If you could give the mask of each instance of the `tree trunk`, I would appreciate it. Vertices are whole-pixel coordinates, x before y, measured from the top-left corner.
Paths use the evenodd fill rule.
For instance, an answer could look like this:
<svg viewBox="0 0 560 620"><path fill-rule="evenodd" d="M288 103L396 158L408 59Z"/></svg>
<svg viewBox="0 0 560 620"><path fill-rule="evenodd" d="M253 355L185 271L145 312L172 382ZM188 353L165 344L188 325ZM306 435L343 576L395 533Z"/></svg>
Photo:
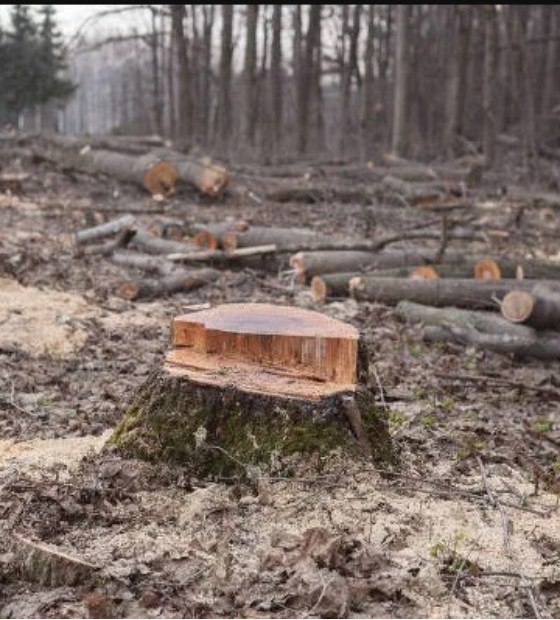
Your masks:
<svg viewBox="0 0 560 620"><path fill-rule="evenodd" d="M218 88L218 116L216 137L215 141L224 147L229 147L230 139L232 131L232 102L231 98L232 76L233 42L233 23L234 5L223 4L222 7L222 27L220 61Z"/></svg>
<svg viewBox="0 0 560 620"><path fill-rule="evenodd" d="M495 162L497 128L496 123L495 95L496 87L496 79L495 70L496 60L494 54L495 49L494 36L495 30L494 21L496 18L494 5L483 5L482 10L484 13L484 64L483 87L483 148L485 163L485 167L492 168Z"/></svg>
<svg viewBox="0 0 560 620"><path fill-rule="evenodd" d="M221 478L248 474L248 467L258 465L271 471L304 461L308 465L323 461L335 452L349 453L354 458L392 459L391 443L384 416L377 408L368 385L369 376L366 350L354 328L316 313L296 308L256 304L230 304L221 307L176 318L174 324L174 348L168 355L162 368L156 370L144 385L111 440L123 454L147 459L179 462L193 475L208 478Z"/></svg>
<svg viewBox="0 0 560 620"><path fill-rule="evenodd" d="M368 26L364 62L365 68L362 107L363 153L364 158L369 158L374 154L375 131L375 85L374 62L375 47L374 43L375 31L375 5L371 4L368 9Z"/></svg>
<svg viewBox="0 0 560 620"><path fill-rule="evenodd" d="M408 92L409 70L409 35L411 6L402 4L397 6L397 29L395 71L394 105L392 151L395 155L406 156L408 149Z"/></svg>
<svg viewBox="0 0 560 620"><path fill-rule="evenodd" d="M277 156L282 147L283 138L283 82L282 59L282 11L283 5L279 4L273 4L272 29L272 41L270 79L270 89L269 89L271 100L269 105L272 111L272 135L273 145L272 152Z"/></svg>
<svg viewBox="0 0 560 620"><path fill-rule="evenodd" d="M299 96L298 107L298 150L300 154L304 154L308 151L310 133L309 135L311 101L315 94L313 87L313 80L315 76L319 42L320 38L321 16L322 5L311 5L309 11L309 22L305 42L305 52L299 70L300 76L298 92Z"/></svg>
<svg viewBox="0 0 560 620"><path fill-rule="evenodd" d="M245 140L250 146L254 146L255 142L258 113L257 100L257 32L259 9L259 4L249 4L247 7L246 30L245 64L244 67L244 90Z"/></svg>
<svg viewBox="0 0 560 620"><path fill-rule="evenodd" d="M179 74L179 110L178 119L179 125L177 135L177 143L180 150L188 150L192 144L192 112L193 106L190 61L188 46L184 28L184 19L186 15L185 9L185 5L171 5L172 25L178 62Z"/></svg>

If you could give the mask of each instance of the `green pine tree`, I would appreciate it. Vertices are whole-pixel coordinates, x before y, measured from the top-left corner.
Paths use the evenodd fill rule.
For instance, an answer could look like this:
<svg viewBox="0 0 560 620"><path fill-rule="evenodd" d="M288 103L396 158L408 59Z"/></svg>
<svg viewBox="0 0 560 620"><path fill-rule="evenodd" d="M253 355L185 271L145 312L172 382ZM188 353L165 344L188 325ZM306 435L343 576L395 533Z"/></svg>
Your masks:
<svg viewBox="0 0 560 620"><path fill-rule="evenodd" d="M39 49L39 61L40 72L38 102L43 104L54 99L66 100L75 90L75 85L69 80L61 78L60 75L67 67L64 59L62 37L56 25L55 9L53 5L44 5L41 11L42 19L40 28Z"/></svg>

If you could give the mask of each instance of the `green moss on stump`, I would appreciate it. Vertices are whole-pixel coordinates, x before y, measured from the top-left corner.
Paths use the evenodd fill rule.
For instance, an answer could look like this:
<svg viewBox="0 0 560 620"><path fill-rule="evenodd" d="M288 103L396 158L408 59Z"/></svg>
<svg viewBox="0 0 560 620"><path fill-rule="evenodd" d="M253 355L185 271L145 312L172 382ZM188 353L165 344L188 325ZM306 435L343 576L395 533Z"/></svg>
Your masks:
<svg viewBox="0 0 560 620"><path fill-rule="evenodd" d="M123 454L151 461L177 462L188 467L195 475L215 477L227 477L244 473L246 466L255 465L283 468L294 455L315 455L321 459L335 453L364 457L364 453L352 432L342 405L342 395L336 395L318 400L308 400L243 392L233 387L222 388L197 384L184 377L173 376L163 368L152 374L143 386L110 440ZM375 458L386 460L392 459L391 443L384 414L376 407L371 394L365 391L356 394L356 403L360 412L365 435Z"/></svg>

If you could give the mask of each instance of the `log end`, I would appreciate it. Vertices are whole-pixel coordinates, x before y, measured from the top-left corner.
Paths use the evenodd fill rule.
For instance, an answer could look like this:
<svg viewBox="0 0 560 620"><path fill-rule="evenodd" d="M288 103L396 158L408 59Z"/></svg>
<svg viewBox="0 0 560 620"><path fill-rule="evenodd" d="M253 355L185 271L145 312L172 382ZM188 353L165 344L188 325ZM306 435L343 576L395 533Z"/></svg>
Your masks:
<svg viewBox="0 0 560 620"><path fill-rule="evenodd" d="M513 323L524 323L531 315L533 311L535 302L533 296L527 292L521 291L511 291L502 299L501 311L504 318Z"/></svg>
<svg viewBox="0 0 560 620"><path fill-rule="evenodd" d="M227 186L229 183L229 176L225 168L208 161L203 161L204 166L199 179L199 188L201 192L210 196L215 197L219 196Z"/></svg>
<svg viewBox="0 0 560 620"><path fill-rule="evenodd" d="M412 269L409 274L409 279L439 279L439 275L437 271L433 267L429 266L421 266Z"/></svg>
<svg viewBox="0 0 560 620"><path fill-rule="evenodd" d="M205 230L201 230L194 236L193 241L194 245L199 248L211 249L212 250L218 249L219 244L218 240L214 234L209 231Z"/></svg>
<svg viewBox="0 0 560 620"><path fill-rule="evenodd" d="M143 175L143 186L153 195L160 195L167 197L173 193L177 180L178 175L176 167L168 161L158 161L146 169Z"/></svg>
<svg viewBox="0 0 560 620"><path fill-rule="evenodd" d="M225 251L232 251L238 248L238 234L233 231L228 231L222 235L220 240L222 247Z"/></svg>
<svg viewBox="0 0 560 620"><path fill-rule="evenodd" d="M139 296L140 292L140 288L136 282L130 280L124 282L118 286L116 293L120 298L125 299L131 301L136 300Z"/></svg>
<svg viewBox="0 0 560 620"><path fill-rule="evenodd" d="M493 260L489 259L484 259L479 261L475 264L474 271L474 278L484 280L496 280L501 279L502 275L499 265Z"/></svg>
<svg viewBox="0 0 560 620"><path fill-rule="evenodd" d="M311 285L311 293L312 297L315 302L320 302L325 300L328 296L329 292L328 287L324 279L319 276L315 276L312 280Z"/></svg>
<svg viewBox="0 0 560 620"><path fill-rule="evenodd" d="M290 257L289 262L290 265L295 272L294 276L297 283L302 284L306 283L305 260L305 252L298 252ZM313 292L313 284L312 286L312 294Z"/></svg>

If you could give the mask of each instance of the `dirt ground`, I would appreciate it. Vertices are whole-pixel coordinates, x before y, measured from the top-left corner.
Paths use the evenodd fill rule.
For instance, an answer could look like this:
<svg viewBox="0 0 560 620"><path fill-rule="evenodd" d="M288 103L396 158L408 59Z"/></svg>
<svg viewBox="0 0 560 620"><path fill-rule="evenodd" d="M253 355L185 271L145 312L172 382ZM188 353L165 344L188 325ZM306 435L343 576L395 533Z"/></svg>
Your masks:
<svg viewBox="0 0 560 620"><path fill-rule="evenodd" d="M224 272L219 281L192 293L150 302L127 302L113 295L125 272L105 258L75 256L71 232L120 213L154 209L187 223L219 221L230 215L257 224L299 225L351 237L424 227L434 215L415 208L380 203L339 205L333 202L276 204L232 198L216 203L185 192L164 203L154 202L139 190L106 180L65 174L43 165L34 167L20 195L0 195L0 617L57 618L211 617L276 618L558 617L560 613L560 525L558 503L560 488L560 382L556 364L512 359L459 346L423 344L419 332L396 322L389 307L343 299L314 306L307 287L295 284L287 264L270 274L256 268ZM169 321L190 303L262 300L314 308L356 325L371 342L380 407L386 407L399 458L396 468L350 461L341 453L318 469L302 467L294 478L274 478L258 472L233 484L195 480L178 468L127 461L101 448L136 391L169 346ZM491 235L475 249L519 256L558 257L559 212L546 205L526 209L521 220L502 195L503 179L490 177L476 191L489 208L477 212L468 225L508 231L508 239ZM264 185L245 170L237 179L257 192ZM138 217L147 224L157 216L146 212ZM553 175L543 187L555 189Z"/></svg>

